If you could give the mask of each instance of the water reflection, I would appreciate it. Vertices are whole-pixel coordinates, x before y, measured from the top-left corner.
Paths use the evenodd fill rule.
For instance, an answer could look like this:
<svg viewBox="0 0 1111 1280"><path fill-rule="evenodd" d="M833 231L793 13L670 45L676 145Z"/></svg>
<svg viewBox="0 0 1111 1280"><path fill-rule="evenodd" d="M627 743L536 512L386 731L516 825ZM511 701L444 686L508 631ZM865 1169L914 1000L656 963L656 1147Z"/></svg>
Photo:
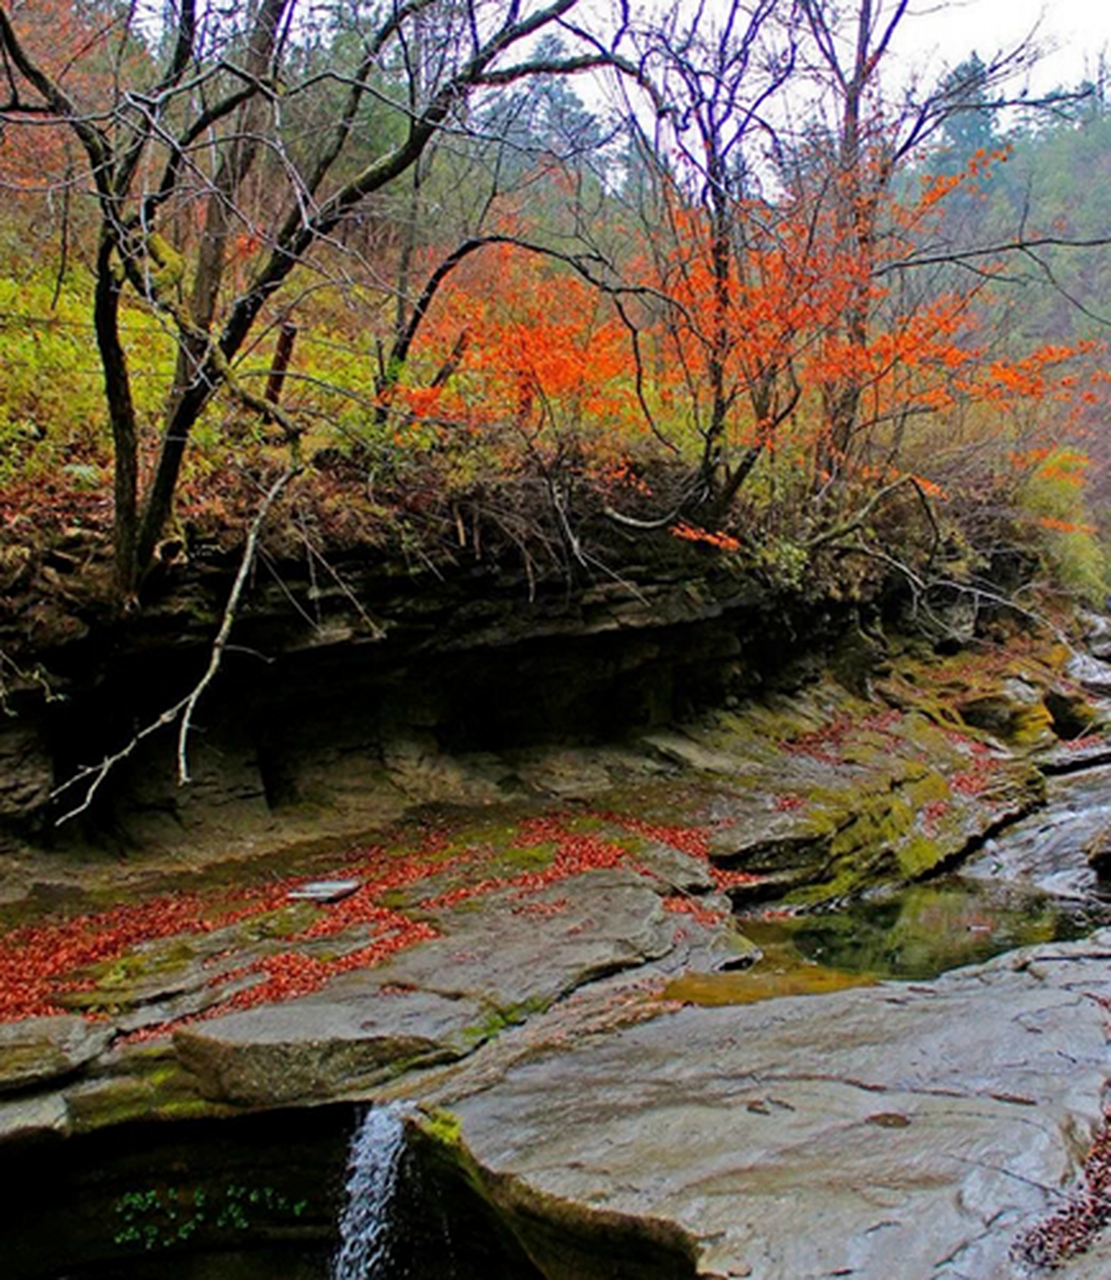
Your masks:
<svg viewBox="0 0 1111 1280"><path fill-rule="evenodd" d="M1092 900L1062 899L1011 884L993 884L955 875L840 906L834 911L798 917L772 911L739 919L740 928L762 951L762 958L747 970L685 975L667 984L664 997L700 1005L746 1004L784 996L818 995L882 980L928 980L952 969L983 962L1015 948L1051 941L1081 938L1111 919L1111 909Z"/></svg>
<svg viewBox="0 0 1111 1280"><path fill-rule="evenodd" d="M792 947L800 958L834 969L882 978L931 979L951 969L985 961L1008 950L1049 941L1082 937L1109 918L1106 908L1035 893L1013 885L991 883L953 876L845 906L836 912L774 922L758 922L751 932L757 942L762 932L770 943Z"/></svg>

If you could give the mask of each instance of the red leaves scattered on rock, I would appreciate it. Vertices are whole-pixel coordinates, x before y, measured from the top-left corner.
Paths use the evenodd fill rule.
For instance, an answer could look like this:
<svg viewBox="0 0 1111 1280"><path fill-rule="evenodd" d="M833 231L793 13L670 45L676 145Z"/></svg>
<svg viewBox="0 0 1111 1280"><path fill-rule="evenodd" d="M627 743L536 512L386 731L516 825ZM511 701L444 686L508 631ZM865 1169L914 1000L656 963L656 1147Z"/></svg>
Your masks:
<svg viewBox="0 0 1111 1280"><path fill-rule="evenodd" d="M451 852L450 832L428 828L413 852L399 856L377 846L355 849L342 860L343 874L362 880L360 888L340 901L316 907L317 914L306 927L285 937L281 951L226 970L227 953L204 961L221 967L210 982L215 1000L204 1009L181 1018L144 1027L124 1037L130 1041L147 1041L188 1023L316 992L335 975L377 965L402 950L438 935L434 925L383 903L385 895L412 888L412 903L421 911L443 909L501 889L517 890L513 913L544 918L567 910L567 897L528 902L529 897L580 873L622 866L658 878L621 844L593 832L575 831L566 816L547 815L522 822L513 843L520 849L555 846L550 866L508 875L478 876L456 887L421 898L420 883L477 865L492 853L481 846ZM177 936L201 935L285 908L289 891L304 884L308 876L295 876L257 888L185 893L15 929L0 940L0 1023L65 1012L65 994L97 988L89 970L98 964L120 960L145 943ZM591 816L708 862L708 834L704 828L662 825L619 814L596 814ZM685 906L668 906L708 925L720 923L720 916L684 897ZM349 948L338 954L312 954L312 943L346 934ZM713 871L719 886L753 879L743 873Z"/></svg>
<svg viewBox="0 0 1111 1280"><path fill-rule="evenodd" d="M789 812L797 810L804 807L806 803L805 799L801 796L784 794L776 796L773 802L773 807L776 812Z"/></svg>
<svg viewBox="0 0 1111 1280"><path fill-rule="evenodd" d="M665 844L702 862L706 863L718 891L722 892L731 887L759 882L766 877L740 870L727 870L710 863L710 844L709 831L703 827L685 827L654 823L620 814L598 811L594 816L659 843ZM653 874L645 868L640 868L648 874Z"/></svg>
<svg viewBox="0 0 1111 1280"><path fill-rule="evenodd" d="M570 832L562 820L548 816L529 820L522 824L515 841L518 848L526 848L555 843L556 850L552 863L541 871L524 871L516 875L489 877L423 900L421 906L432 910L452 907L466 900L502 889L515 888L527 893L538 892L570 877L592 870L614 868L626 862L627 853L621 846L593 835Z"/></svg>
<svg viewBox="0 0 1111 1280"><path fill-rule="evenodd" d="M974 798L989 792L992 788L1001 765L1001 760L988 744L956 729L946 730L946 736L949 742L972 757L969 768L952 773L948 779L951 791L956 794Z"/></svg>
<svg viewBox="0 0 1111 1280"><path fill-rule="evenodd" d="M566 911L569 905L569 900L564 896L544 902L524 902L512 907L511 911L518 915L546 918L551 918Z"/></svg>
<svg viewBox="0 0 1111 1280"><path fill-rule="evenodd" d="M663 905L666 912L677 914L683 914L691 916L697 922L707 928L714 928L721 924L725 917L723 913L706 908L696 900L684 895L673 895L664 899Z"/></svg>
<svg viewBox="0 0 1111 1280"><path fill-rule="evenodd" d="M845 763L845 748L848 739L866 734L878 734L889 736L902 718L902 712L892 708L865 717L855 718L847 712L842 712L827 724L816 730L780 744L787 753L794 755L805 755L822 763L837 766Z"/></svg>
<svg viewBox="0 0 1111 1280"><path fill-rule="evenodd" d="M692 857L705 860L709 853L709 836L706 828L680 826L649 822L626 815L607 811L593 811L592 816L659 843L665 844Z"/></svg>
<svg viewBox="0 0 1111 1280"><path fill-rule="evenodd" d="M322 958L291 950L258 959L213 980L213 985L230 983L254 975L263 975L261 980L204 1011L204 1018L295 998L316 992L336 975L380 964L401 950L438 936L438 931L425 921L416 921L379 901L383 894L402 889L469 859L464 855L430 864L429 858L442 852L447 840L440 831L427 834L417 854L393 859L379 846L351 853L346 860L349 872L365 880L358 890L328 907L310 926L286 938L291 944L336 936L362 926L369 926L370 942L341 955ZM283 897L291 885L285 885L282 891Z"/></svg>
<svg viewBox="0 0 1111 1280"><path fill-rule="evenodd" d="M342 973L375 966L401 950L438 936L438 932L427 922L411 920L392 912L398 923L386 929L366 946L337 957L324 959L295 952L286 952L257 960L242 969L225 975L225 982L256 973L266 974L263 981L237 992L220 1005L205 1011L206 1017L296 998L319 990L332 978Z"/></svg>
<svg viewBox="0 0 1111 1280"><path fill-rule="evenodd" d="M764 875L752 873L734 869L727 869L711 866L710 871L719 892L724 892L730 888L759 883L766 879Z"/></svg>
<svg viewBox="0 0 1111 1280"><path fill-rule="evenodd" d="M947 740L953 745L977 757L991 756L991 748L984 742L958 729L949 729L944 733Z"/></svg>
<svg viewBox="0 0 1111 1280"><path fill-rule="evenodd" d="M1085 1251L1097 1233L1111 1221L1111 1113L1105 1113L1101 1127L1088 1153L1082 1171L1080 1185L1063 1207L1024 1234L1016 1244L1014 1251L1016 1257L1034 1266L1049 1269L1059 1267L1070 1258Z"/></svg>
<svg viewBox="0 0 1111 1280"><path fill-rule="evenodd" d="M843 763L843 750L846 738L855 727L853 719L849 715L842 713L825 726L781 744L785 751L793 755L806 755L822 763L837 765Z"/></svg>
<svg viewBox="0 0 1111 1280"><path fill-rule="evenodd" d="M90 988L90 982L66 977L101 962L119 958L143 942L180 935L202 934L274 908L284 899L285 889L269 887L235 894L237 905L219 911L210 900L196 893L159 897L142 903L15 929L0 941L0 1023L66 1012L56 1001L60 994Z"/></svg>
<svg viewBox="0 0 1111 1280"><path fill-rule="evenodd" d="M984 762L970 769L953 774L949 778L949 785L952 791L961 795L972 797L978 796L989 790L993 780L992 776L993 770L984 766L995 762Z"/></svg>
<svg viewBox="0 0 1111 1280"><path fill-rule="evenodd" d="M921 809L921 815L924 828L929 833L934 831L941 820L948 812L950 808L950 802L946 799L939 799L928 803Z"/></svg>

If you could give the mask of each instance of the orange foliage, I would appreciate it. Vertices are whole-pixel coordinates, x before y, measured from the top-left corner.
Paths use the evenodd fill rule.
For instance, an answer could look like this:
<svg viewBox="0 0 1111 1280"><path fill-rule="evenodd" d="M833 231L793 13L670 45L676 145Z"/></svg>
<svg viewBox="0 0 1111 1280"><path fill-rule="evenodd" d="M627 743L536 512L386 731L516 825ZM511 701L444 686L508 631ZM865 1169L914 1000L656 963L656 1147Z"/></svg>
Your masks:
<svg viewBox="0 0 1111 1280"><path fill-rule="evenodd" d="M74 6L69 0L24 0L12 16L13 27L29 55L56 83L80 111L102 112L113 99L116 78L121 72L113 46L119 41L122 20L104 9L100 14ZM12 117L35 126L0 130L0 184L26 189L43 189L61 182L78 155L65 128L40 112L10 113ZM128 61L141 60L143 54L132 44ZM28 106L39 107L42 101L28 100Z"/></svg>
<svg viewBox="0 0 1111 1280"><path fill-rule="evenodd" d="M985 351L992 335L981 335L976 307L983 284L908 304L886 282L902 279L896 268L935 226L947 195L972 186L1007 155L1000 151L974 155L963 174L923 177L916 199L901 206L867 181L830 196L828 183L769 203L736 201L724 231L719 211L696 205L676 187L665 200L664 225L641 237L626 234L625 276L641 291L618 312L607 296L566 266L506 243L488 247L457 268L431 308L393 404L412 421L440 429L447 439L474 437L497 447L501 465L512 472L523 452L558 449L574 438L604 483L614 484L631 452L650 438L643 409L649 407L654 431L689 454L720 438L723 464L747 451L774 457L783 449L819 479L874 487L889 485L906 473L929 498L945 499L952 476L927 473L955 416L969 405L985 407L976 431L997 430L1001 441L1020 438L1015 412L1053 403L1053 438L1059 440L1105 390L1078 376L1075 360L1092 349L1048 345L1015 358ZM733 551L739 545L729 535L678 524L673 535ZM638 332L635 356L628 319ZM1020 429L1029 440L1029 414Z"/></svg>
<svg viewBox="0 0 1111 1280"><path fill-rule="evenodd" d="M455 374L442 386L409 386L400 392L412 417L478 428L507 424L533 438L545 424L565 429L591 429L597 448L605 450L607 432L616 418L628 422L632 409L626 378L629 359L625 332L607 300L586 282L562 267L541 263L510 244L493 245L464 265L437 299L422 331L419 359L425 370L442 367L464 332L468 340Z"/></svg>
<svg viewBox="0 0 1111 1280"><path fill-rule="evenodd" d="M680 522L671 527L671 532L674 536L687 541L709 545L725 551L738 551L742 545L737 538L720 531L710 531L693 526L685 522Z"/></svg>

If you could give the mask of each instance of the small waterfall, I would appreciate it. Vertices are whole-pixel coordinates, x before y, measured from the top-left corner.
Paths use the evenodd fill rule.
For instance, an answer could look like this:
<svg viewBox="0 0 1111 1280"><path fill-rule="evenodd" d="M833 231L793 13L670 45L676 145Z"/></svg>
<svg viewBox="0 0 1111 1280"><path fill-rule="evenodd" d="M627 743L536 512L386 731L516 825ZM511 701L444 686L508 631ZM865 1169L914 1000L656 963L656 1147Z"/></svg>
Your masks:
<svg viewBox="0 0 1111 1280"><path fill-rule="evenodd" d="M348 1161L347 1204L340 1221L340 1247L332 1263L331 1280L382 1280L391 1264L397 1261L393 1256L395 1229L393 1210L405 1140L401 1112L391 1107L369 1109L353 1137Z"/></svg>

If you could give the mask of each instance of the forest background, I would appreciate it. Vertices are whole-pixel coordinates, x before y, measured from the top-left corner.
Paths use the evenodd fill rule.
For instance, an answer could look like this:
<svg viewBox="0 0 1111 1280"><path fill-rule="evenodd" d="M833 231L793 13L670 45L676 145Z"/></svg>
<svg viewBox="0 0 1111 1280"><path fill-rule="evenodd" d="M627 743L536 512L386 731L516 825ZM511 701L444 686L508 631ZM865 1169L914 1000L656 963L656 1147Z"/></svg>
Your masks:
<svg viewBox="0 0 1111 1280"><path fill-rule="evenodd" d="M416 564L512 557L528 574L609 572L615 544L661 535L700 548L777 590L856 597L894 579L919 603L954 590L1031 602L1047 584L1093 604L1106 596L1111 447L1107 438L1111 116L1104 73L1033 99L1014 88L1035 50L974 51L930 81L894 71L892 40L914 21L905 0L748 0L647 15L570 0L403 0L307 5L291 0L222 7L186 0L149 9L117 0L6 0L0 7L0 179L5 195L0 230L0 567L5 587L76 564L116 610L134 611L173 565L242 543L246 528L270 507L270 553L326 558L334 547L366 546Z"/></svg>

